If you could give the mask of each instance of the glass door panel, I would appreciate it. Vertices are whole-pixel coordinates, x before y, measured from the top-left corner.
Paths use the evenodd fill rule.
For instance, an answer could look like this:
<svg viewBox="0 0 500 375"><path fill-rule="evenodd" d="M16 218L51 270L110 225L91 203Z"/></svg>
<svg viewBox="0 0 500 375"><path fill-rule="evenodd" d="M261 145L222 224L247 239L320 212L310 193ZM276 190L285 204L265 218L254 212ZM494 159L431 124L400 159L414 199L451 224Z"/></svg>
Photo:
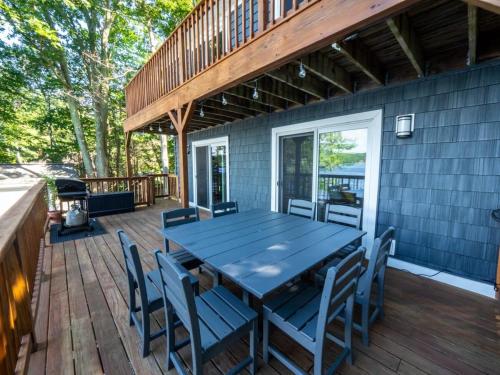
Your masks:
<svg viewBox="0 0 500 375"><path fill-rule="evenodd" d="M278 183L279 191L279 212L287 213L289 199L302 199L311 201L312 197L313 175L313 160L314 138L314 132L290 136L282 136L280 139L280 174Z"/></svg>
<svg viewBox="0 0 500 375"><path fill-rule="evenodd" d="M201 146L195 147L196 153L196 179L197 205L202 207L209 208L209 194L208 196L209 188L209 173L208 146Z"/></svg>
<svg viewBox="0 0 500 375"><path fill-rule="evenodd" d="M324 214L327 203L332 204L345 205L363 208L365 187L365 170L367 147L367 139L368 129L366 128L348 130L321 132L319 136L318 189L317 195L318 211L318 220L324 220Z"/></svg>
<svg viewBox="0 0 500 375"><path fill-rule="evenodd" d="M225 145L211 145L211 168L212 174L211 178L212 184L212 205L220 203L227 201L227 151Z"/></svg>

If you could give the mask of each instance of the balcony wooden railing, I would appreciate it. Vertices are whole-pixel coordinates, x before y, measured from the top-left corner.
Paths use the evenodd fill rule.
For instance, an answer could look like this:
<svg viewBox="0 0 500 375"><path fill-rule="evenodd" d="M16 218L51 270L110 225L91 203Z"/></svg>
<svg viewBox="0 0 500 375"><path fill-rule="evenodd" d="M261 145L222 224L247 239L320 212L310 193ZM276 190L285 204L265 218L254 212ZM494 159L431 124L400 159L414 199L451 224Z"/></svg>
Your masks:
<svg viewBox="0 0 500 375"><path fill-rule="evenodd" d="M25 360L29 353L29 348L32 342L30 333L34 339L33 330L33 323L37 307L36 303L32 305L32 298L35 293L35 277L41 247L41 240L44 236L47 213L47 208L45 182L41 181L35 185L22 196L16 204L4 214L1 220L0 239L0 374L7 374L14 373L19 352Z"/></svg>
<svg viewBox="0 0 500 375"><path fill-rule="evenodd" d="M91 178L83 178L82 180L86 182L88 190L94 193L129 191L134 191L134 201L135 205L149 205L154 204L155 198L164 197L171 197L178 198L178 187L177 176L172 174L151 174L151 175L127 177Z"/></svg>
<svg viewBox="0 0 500 375"><path fill-rule="evenodd" d="M261 34L268 31L303 8L320 0L202 0L174 31L128 84L125 90L126 94L127 117L133 115L197 75L255 39Z"/></svg>

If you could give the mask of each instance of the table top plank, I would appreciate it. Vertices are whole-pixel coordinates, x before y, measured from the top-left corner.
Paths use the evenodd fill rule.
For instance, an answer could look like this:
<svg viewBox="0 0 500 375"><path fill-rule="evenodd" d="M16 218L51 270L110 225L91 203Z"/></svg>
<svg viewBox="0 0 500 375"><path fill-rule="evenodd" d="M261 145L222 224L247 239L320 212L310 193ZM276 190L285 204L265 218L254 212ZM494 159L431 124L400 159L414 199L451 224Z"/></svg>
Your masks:
<svg viewBox="0 0 500 375"><path fill-rule="evenodd" d="M280 245L288 241L292 241L302 236L307 233L313 233L321 229L314 225L313 222L307 223L299 222L298 224L285 230L281 231L279 230L283 228L273 228L278 230L261 232L262 236L249 243L244 246L244 251L239 239L236 239L223 244L219 247L219 251L214 255L206 257L205 260L209 263L217 267L219 267L225 264L234 262L262 251L267 248Z"/></svg>
<svg viewBox="0 0 500 375"><path fill-rule="evenodd" d="M262 219L258 222L254 221L245 222L245 226L234 226L226 224L224 229L213 237L212 233L207 233L206 237L199 237L192 239L189 235L185 240L177 238L174 242L182 241L182 246L189 247L192 252L201 259L205 259L208 255L204 255L204 250L213 247L217 247L233 239L247 239L251 242L257 233L260 237L262 231L268 228L280 227L276 230L283 230L294 225L300 225L300 220L290 220L277 215L269 219Z"/></svg>
<svg viewBox="0 0 500 375"><path fill-rule="evenodd" d="M332 236L321 242L316 243L314 247L314 251L304 251L298 252L287 258L281 261L256 269L254 273L249 274L241 278L233 278L238 280L238 284L245 286L246 290L261 299L288 282L316 265L334 253L333 249L339 249L349 244L354 240L361 237L364 233L353 228L349 228L341 232L336 236Z"/></svg>
<svg viewBox="0 0 500 375"><path fill-rule="evenodd" d="M333 228L323 227L315 232L315 237L311 240L310 236L306 234L292 241L288 241L276 244L266 248L262 248L260 252L248 256L244 249L238 249L241 255L239 260L221 267L221 270L226 271L227 266L233 267L238 266L242 270L235 274L228 273L229 276L242 278L258 269L290 257L298 252L307 251L315 251L315 246L320 243L338 235L342 231L348 228Z"/></svg>

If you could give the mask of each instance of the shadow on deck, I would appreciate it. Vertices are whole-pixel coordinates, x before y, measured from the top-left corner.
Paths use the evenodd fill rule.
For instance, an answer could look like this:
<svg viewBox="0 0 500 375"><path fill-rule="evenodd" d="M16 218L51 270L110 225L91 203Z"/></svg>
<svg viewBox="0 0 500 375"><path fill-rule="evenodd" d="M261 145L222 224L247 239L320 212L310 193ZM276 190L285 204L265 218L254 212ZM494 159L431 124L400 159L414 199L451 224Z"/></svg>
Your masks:
<svg viewBox="0 0 500 375"><path fill-rule="evenodd" d="M177 205L175 201L159 200L157 205L130 213L99 218L108 234L48 246L45 251L39 314L36 323L36 334L39 342L43 343L31 357L29 374L116 373L156 374L165 373L165 342L161 339L153 340L151 356L143 359L136 329L128 326L127 283L123 266L121 250L115 233L117 228L123 228L138 245L145 271L156 266L152 249L162 248L162 239L158 232L161 210ZM354 366L343 365L339 371L343 374L463 374L498 373L500 366L499 346L500 332L500 306L498 302L400 271L388 269L386 283L386 318L373 326L370 347L364 347L358 335L354 336ZM205 373L214 374L224 373L248 353L248 345L243 341L204 366ZM288 354L307 372L312 369L312 358L308 353L276 330L270 337L280 350ZM265 374L290 373L274 359L267 366L259 358L259 372ZM195 272L199 278L202 289L211 288L211 276ZM154 326L162 325L164 319L162 311L155 313ZM190 350L187 346L181 352L183 360L190 365ZM327 348L327 360L331 361L334 351ZM237 294L241 294L236 287L224 282Z"/></svg>

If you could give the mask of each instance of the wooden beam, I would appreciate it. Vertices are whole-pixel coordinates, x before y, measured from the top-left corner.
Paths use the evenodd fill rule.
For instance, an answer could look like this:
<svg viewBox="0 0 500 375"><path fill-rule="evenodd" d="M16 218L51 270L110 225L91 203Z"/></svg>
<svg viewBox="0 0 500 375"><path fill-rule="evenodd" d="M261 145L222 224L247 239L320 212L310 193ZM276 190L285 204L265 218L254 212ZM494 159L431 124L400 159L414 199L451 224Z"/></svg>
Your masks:
<svg viewBox="0 0 500 375"><path fill-rule="evenodd" d="M324 54L318 52L307 56L301 60L305 68L310 72L322 79L336 86L347 93L353 93L353 84L349 74L345 69L335 64Z"/></svg>
<svg viewBox="0 0 500 375"><path fill-rule="evenodd" d="M477 44L478 26L477 7L469 4L468 7L468 48L467 65L472 65L476 64L477 60Z"/></svg>
<svg viewBox="0 0 500 375"><path fill-rule="evenodd" d="M406 14L400 14L402 15L387 19L386 22L396 39L413 66L417 73L418 77L423 77L425 73L423 55L421 47L416 34L414 30L411 26L410 20Z"/></svg>
<svg viewBox="0 0 500 375"><path fill-rule="evenodd" d="M294 88L299 90L318 99L325 99L327 96L327 89L323 82L313 82L313 78L312 80L311 77L302 78L298 77L297 73L297 69L292 66L289 66L276 70L266 73L266 75L274 79L289 85Z"/></svg>
<svg viewBox="0 0 500 375"><path fill-rule="evenodd" d="M253 99L253 90L243 86L237 86L237 87L226 90L225 93L246 100L251 104L258 104L261 108L265 107L269 107L273 109L273 110L286 108L287 104L285 101L276 98L264 93L257 87L259 93L259 97L257 100Z"/></svg>
<svg viewBox="0 0 500 375"><path fill-rule="evenodd" d="M235 50L207 69L133 115L125 120L125 130L130 131L161 117L170 109L177 108L184 103L209 97L236 85L250 80L307 54L311 53L332 43L359 29L385 19L406 9L421 0L359 0L355 1L335 0L321 0L313 3L289 16L287 20L264 32L242 48Z"/></svg>
<svg viewBox="0 0 500 375"><path fill-rule="evenodd" d="M464 0L469 4L497 14L500 14L500 0Z"/></svg>
<svg viewBox="0 0 500 375"><path fill-rule="evenodd" d="M217 102L209 102L205 100L203 105L205 109L206 108L209 109L209 112L213 112L221 116L222 116L234 119L240 119L248 117L248 116L252 116L249 111L247 114L241 112L228 110L228 105L224 106L221 104Z"/></svg>
<svg viewBox="0 0 500 375"><path fill-rule="evenodd" d="M206 100L204 104L207 107L221 110L227 113L231 113L242 116L247 117L255 116L256 112L249 109L245 107L241 107L229 102L229 98L226 97L227 104L225 105L222 104L222 100L218 98L211 98L210 100Z"/></svg>
<svg viewBox="0 0 500 375"><path fill-rule="evenodd" d="M267 106L263 106L255 102L248 98L243 99L239 97L233 95L229 94L225 95L229 105L245 110L249 110L253 112L260 113L268 113L272 110ZM212 97L211 99L216 101L221 102L218 97Z"/></svg>
<svg viewBox="0 0 500 375"><path fill-rule="evenodd" d="M302 105L306 104L306 100L304 95L298 90L296 90L288 85L282 83L269 77L264 76L264 77L259 78L260 90L265 93L298 105ZM245 86L253 89L253 85L249 82L241 84Z"/></svg>
<svg viewBox="0 0 500 375"><path fill-rule="evenodd" d="M380 85L384 84L384 79L382 66L379 62L363 43L357 39L347 42L337 42L332 45L335 50L341 53L359 69L375 82Z"/></svg>

